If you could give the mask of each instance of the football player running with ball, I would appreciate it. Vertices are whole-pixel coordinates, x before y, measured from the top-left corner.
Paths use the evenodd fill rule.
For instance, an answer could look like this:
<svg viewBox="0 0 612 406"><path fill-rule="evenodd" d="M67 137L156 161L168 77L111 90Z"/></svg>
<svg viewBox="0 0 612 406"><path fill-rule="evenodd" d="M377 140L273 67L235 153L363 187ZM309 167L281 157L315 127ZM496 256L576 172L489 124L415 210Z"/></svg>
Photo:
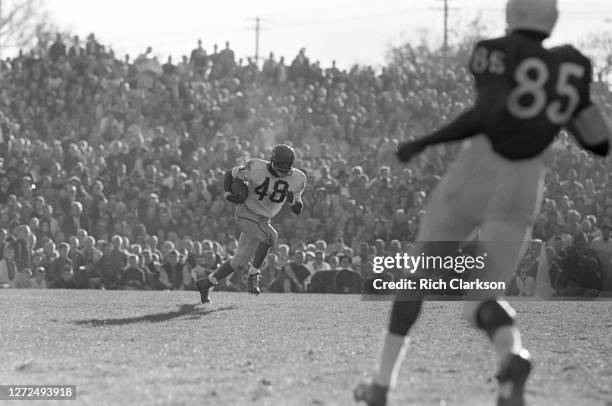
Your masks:
<svg viewBox="0 0 612 406"><path fill-rule="evenodd" d="M505 37L477 42L469 66L475 82L476 98L475 105L439 131L420 139L400 145L397 156L405 163L431 145L467 139L454 164L435 190L419 228L418 249L427 254L431 241L464 241L477 229L482 247L488 255L486 273L489 280L506 281L511 277L523 249L542 199L544 167L542 155L563 127L569 130L583 148L599 156L608 155L611 129L589 97L592 71L590 60L570 45L546 49L542 43L551 34L558 17L556 0L508 0L506 12L508 31ZM466 302L466 316L475 327L485 332L491 340L499 359L497 406L521 406L525 404L524 387L532 365L529 353L522 347L520 334L515 324L515 310L493 293L480 301ZM378 367L371 382L360 384L354 391L355 399L371 406L385 406L388 389L394 385L405 347L406 338L422 307L422 300L408 297L400 291L394 301Z"/></svg>
<svg viewBox="0 0 612 406"><path fill-rule="evenodd" d="M236 222L241 232L236 251L233 257L207 278L197 280L196 286L201 295L201 303L210 303L209 294L211 288L237 270L246 269L252 259L252 264L248 272L247 284L248 292L257 296L260 292L259 283L260 269L270 249L277 244L278 232L271 226L270 221L281 209L286 202L290 205L292 212L298 215L302 212L303 206L301 198L306 182L306 175L301 171L292 167L295 157L294 149L287 145L280 144L273 147L269 161L255 158L249 160L242 166L235 167L224 176L225 199L238 205L235 216Z"/></svg>

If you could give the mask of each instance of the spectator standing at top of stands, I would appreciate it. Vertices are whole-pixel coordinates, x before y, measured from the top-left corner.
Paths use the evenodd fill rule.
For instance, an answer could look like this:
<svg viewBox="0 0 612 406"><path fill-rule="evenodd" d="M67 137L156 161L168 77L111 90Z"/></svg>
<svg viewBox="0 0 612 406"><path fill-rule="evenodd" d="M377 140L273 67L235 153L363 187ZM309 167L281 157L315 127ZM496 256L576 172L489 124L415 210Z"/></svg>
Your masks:
<svg viewBox="0 0 612 406"><path fill-rule="evenodd" d="M88 35L87 40L85 47L85 51L87 55L98 56L102 53L102 45L98 43L97 39L95 38L95 34L92 33Z"/></svg>
<svg viewBox="0 0 612 406"><path fill-rule="evenodd" d="M61 58L66 56L66 47L62 40L62 36L58 33L54 42L49 49L49 56L52 61L56 62Z"/></svg>
<svg viewBox="0 0 612 406"><path fill-rule="evenodd" d="M198 39L196 48L192 50L189 61L194 68L201 71L206 68L208 62L208 58L206 50L202 46L202 40Z"/></svg>
<svg viewBox="0 0 612 406"><path fill-rule="evenodd" d="M230 42L226 40L225 47L219 54L219 60L222 66L223 72L226 75L230 73L232 68L237 65L236 64L234 51L230 47Z"/></svg>
<svg viewBox="0 0 612 406"><path fill-rule="evenodd" d="M213 47L213 52L210 54L209 59L210 63L211 63L213 68L217 68L220 64L220 57L218 49L218 44L214 44Z"/></svg>
<svg viewBox="0 0 612 406"><path fill-rule="evenodd" d="M173 64L172 59L172 55L168 56L167 62L163 65L162 66L162 70L165 75L172 75L176 74L177 70L177 66Z"/></svg>
<svg viewBox="0 0 612 406"><path fill-rule="evenodd" d="M289 70L289 80L296 80L299 78L305 78L308 76L310 67L310 62L306 54L306 48L301 48L298 54L292 62L291 66Z"/></svg>
<svg viewBox="0 0 612 406"><path fill-rule="evenodd" d="M274 83L276 78L276 68L277 64L274 57L274 53L270 52L268 59L264 63L262 69L262 74L266 80L271 83Z"/></svg>
<svg viewBox="0 0 612 406"><path fill-rule="evenodd" d="M278 84L283 84L287 82L289 73L283 56L281 56L278 63L276 64L275 75L275 83Z"/></svg>
<svg viewBox="0 0 612 406"><path fill-rule="evenodd" d="M68 56L73 58L74 57L79 57L81 56L83 52L83 48L81 47L80 40L78 36L74 36L73 38L72 45L69 47L68 52Z"/></svg>

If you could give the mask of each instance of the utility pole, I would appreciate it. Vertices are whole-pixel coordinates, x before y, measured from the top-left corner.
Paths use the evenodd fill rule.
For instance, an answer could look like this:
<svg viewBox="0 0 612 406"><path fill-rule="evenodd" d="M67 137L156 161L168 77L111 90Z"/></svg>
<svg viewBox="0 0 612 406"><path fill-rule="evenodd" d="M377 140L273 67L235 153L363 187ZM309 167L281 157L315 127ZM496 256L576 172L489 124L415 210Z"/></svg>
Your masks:
<svg viewBox="0 0 612 406"><path fill-rule="evenodd" d="M0 35L1 35L2 29L3 28L2 19L3 18L2 13L2 0L0 0ZM1 36L0 37L0 62L2 59L2 49L1 40L2 40Z"/></svg>
<svg viewBox="0 0 612 406"><path fill-rule="evenodd" d="M254 55L256 64L259 59L260 41L260 36L261 32L264 28L262 27L262 23L266 20L259 17L255 17L254 19L255 23L254 27L250 27L247 29L256 31L255 32L255 53Z"/></svg>
<svg viewBox="0 0 612 406"><path fill-rule="evenodd" d="M256 64L259 59L259 50L260 30L260 17L256 17L255 22L256 20L255 31L255 62Z"/></svg>
<svg viewBox="0 0 612 406"><path fill-rule="evenodd" d="M2 0L0 0L0 78L4 77L3 76L2 67L2 39L1 34L3 27L2 18L3 20L2 9Z"/></svg>
<svg viewBox="0 0 612 406"><path fill-rule="evenodd" d="M442 10L443 12L443 50L442 48L445 70L448 64L449 39L449 15L451 8L449 4L451 2L448 0L438 0L443 2ZM436 11L441 9L436 7Z"/></svg>
<svg viewBox="0 0 612 406"><path fill-rule="evenodd" d="M448 0L444 0L444 43L443 48L444 46L444 52L445 64L446 64L448 49L448 17L449 13L448 4Z"/></svg>

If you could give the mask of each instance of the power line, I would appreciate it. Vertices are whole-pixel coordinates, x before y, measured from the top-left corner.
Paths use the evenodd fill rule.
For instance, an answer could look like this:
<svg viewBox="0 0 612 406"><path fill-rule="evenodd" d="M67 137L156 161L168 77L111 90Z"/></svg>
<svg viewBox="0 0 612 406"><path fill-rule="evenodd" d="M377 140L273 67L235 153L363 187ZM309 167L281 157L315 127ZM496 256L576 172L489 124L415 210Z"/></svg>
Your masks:
<svg viewBox="0 0 612 406"><path fill-rule="evenodd" d="M275 27L296 26L310 25L332 23L361 20L393 16L404 15L421 11L427 11L428 8L420 7L418 8L398 10L381 13L374 13L344 17L331 18L307 20L301 20L290 22L275 24Z"/></svg>

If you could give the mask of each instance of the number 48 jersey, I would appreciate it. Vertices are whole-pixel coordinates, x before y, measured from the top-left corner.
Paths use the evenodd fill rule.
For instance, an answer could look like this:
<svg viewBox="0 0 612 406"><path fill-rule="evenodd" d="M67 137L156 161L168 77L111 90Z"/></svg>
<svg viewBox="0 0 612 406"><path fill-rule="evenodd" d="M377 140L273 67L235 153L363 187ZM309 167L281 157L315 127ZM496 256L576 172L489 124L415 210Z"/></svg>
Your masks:
<svg viewBox="0 0 612 406"><path fill-rule="evenodd" d="M270 170L270 163L261 159L254 158L249 160L242 166L233 168L232 172L232 176L247 182L249 191L247 199L244 203L249 209L262 216L269 218L273 218L282 208L283 204L287 201L291 205L301 200L301 196L304 190L306 182L306 177L303 172L295 168L293 168L288 176L280 177L274 176Z"/></svg>
<svg viewBox="0 0 612 406"><path fill-rule="evenodd" d="M549 49L544 48L541 43L520 33L514 33L507 36L495 39L482 41L477 44L470 60L470 70L474 77L478 96L486 99L481 101L493 106L482 124L481 130L490 140L495 151L509 159L516 160L532 158L540 154L551 144L561 128L565 125L584 108L590 105L590 86L592 78L592 69L590 60L570 45Z"/></svg>

